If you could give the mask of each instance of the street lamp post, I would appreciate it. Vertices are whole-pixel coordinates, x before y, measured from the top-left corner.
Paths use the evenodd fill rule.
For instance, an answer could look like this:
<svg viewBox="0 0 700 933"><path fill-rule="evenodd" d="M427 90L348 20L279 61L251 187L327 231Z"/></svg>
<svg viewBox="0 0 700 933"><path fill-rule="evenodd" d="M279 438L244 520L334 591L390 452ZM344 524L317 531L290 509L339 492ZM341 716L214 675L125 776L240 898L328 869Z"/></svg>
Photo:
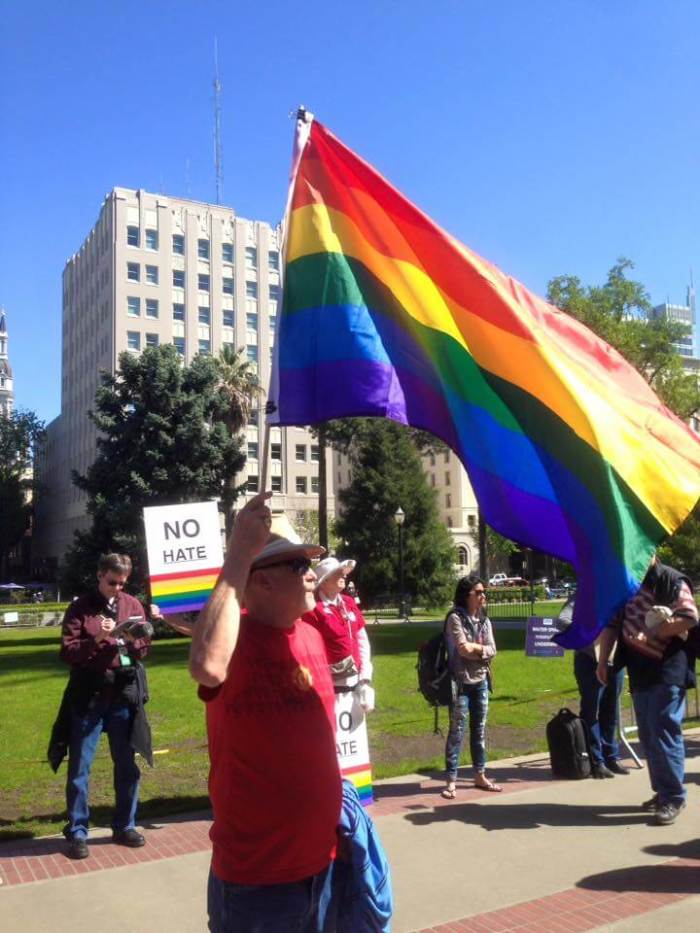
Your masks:
<svg viewBox="0 0 700 933"><path fill-rule="evenodd" d="M399 614L401 618L406 618L406 612L404 590L403 528L405 518L405 514L400 505L394 514L394 518L398 531L399 555Z"/></svg>

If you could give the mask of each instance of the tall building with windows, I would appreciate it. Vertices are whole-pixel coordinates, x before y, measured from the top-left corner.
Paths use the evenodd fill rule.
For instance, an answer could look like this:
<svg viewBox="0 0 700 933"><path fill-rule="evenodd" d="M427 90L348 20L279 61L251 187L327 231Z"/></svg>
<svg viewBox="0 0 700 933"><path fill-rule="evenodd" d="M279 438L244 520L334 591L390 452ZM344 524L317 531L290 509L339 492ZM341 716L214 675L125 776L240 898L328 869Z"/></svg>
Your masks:
<svg viewBox="0 0 700 933"><path fill-rule="evenodd" d="M267 223L239 218L232 208L117 187L106 196L97 221L76 254L67 261L63 275L63 311L61 416L50 426L43 464L49 491L40 508L38 526L40 556L61 559L76 530L87 526L85 495L70 483L71 468L83 473L95 457L96 430L87 417L103 370L115 372L122 351L138 352L163 343L172 343L189 363L197 353L218 354L224 347L243 348L264 387L268 386L280 293L280 245L278 231ZM299 428L273 428L270 440L270 477L273 509L285 510L293 521L298 512L317 511L318 448L307 430ZM259 490L263 429L261 412L255 411L246 430L248 459L244 479L249 495Z"/></svg>
<svg viewBox="0 0 700 933"><path fill-rule="evenodd" d="M663 317L670 321L683 324L687 329L686 333L674 346L680 356L686 359L700 358L700 329L698 325L696 310L696 296L693 284L687 288L687 297L685 305L672 304L667 302L653 308L653 313L658 317Z"/></svg>
<svg viewBox="0 0 700 933"><path fill-rule="evenodd" d="M14 407L14 393L12 369L9 360L9 338L5 310L0 308L0 416L10 417Z"/></svg>

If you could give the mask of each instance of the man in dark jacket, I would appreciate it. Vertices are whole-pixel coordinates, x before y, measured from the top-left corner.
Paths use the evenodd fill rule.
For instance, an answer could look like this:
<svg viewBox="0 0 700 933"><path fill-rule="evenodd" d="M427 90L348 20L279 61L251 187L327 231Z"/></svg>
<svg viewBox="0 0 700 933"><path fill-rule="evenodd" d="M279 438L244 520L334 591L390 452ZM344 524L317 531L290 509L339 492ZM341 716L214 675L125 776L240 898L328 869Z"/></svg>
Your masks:
<svg viewBox="0 0 700 933"><path fill-rule="evenodd" d="M603 685L609 677L608 659L613 646L619 639L616 666L626 664L641 743L646 756L653 797L642 805L658 826L672 824L686 804L686 790L684 785L685 751L682 729L686 690L695 685L694 654L688 644L687 633L698 624L698 613L689 579L674 569L663 565L656 558L652 563L637 594L627 602L620 613L602 633L597 677ZM659 616L665 620L659 625Z"/></svg>
<svg viewBox="0 0 700 933"><path fill-rule="evenodd" d="M137 711L143 704L143 680L139 662L148 652L151 639L122 632L116 638L112 634L116 627L130 619L145 621L145 613L140 601L122 591L133 568L129 556L111 553L101 557L98 564L96 589L77 599L68 607L63 622L60 657L72 670L64 701L67 705L69 763L66 790L68 820L64 833L68 841L67 855L75 860L88 856L87 840L89 820L88 787L91 766L102 732L108 733L113 764L116 804L112 825L114 842L130 847L145 845L145 839L135 828L140 772L135 760L132 732ZM153 607L152 615L159 615L157 608Z"/></svg>

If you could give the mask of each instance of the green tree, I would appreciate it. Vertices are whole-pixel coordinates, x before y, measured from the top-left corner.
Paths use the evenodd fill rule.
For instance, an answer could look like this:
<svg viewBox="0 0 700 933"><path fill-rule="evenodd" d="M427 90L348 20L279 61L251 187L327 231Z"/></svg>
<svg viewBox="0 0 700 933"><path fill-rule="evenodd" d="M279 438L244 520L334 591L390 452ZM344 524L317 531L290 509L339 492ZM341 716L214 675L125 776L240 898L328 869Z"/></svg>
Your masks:
<svg viewBox="0 0 700 933"><path fill-rule="evenodd" d="M500 571L508 568L508 558L518 549L518 545L510 539L505 537L486 524L486 560L487 574L491 575L494 571ZM478 528L469 534L475 546L479 549L479 532Z"/></svg>
<svg viewBox="0 0 700 933"><path fill-rule="evenodd" d="M251 412L259 403L264 391L260 385L257 374L252 365L244 356L243 347L236 351L232 346L225 346L216 360L219 374L219 388L225 397L228 406L223 420L231 435L241 434L248 423ZM234 512L232 506L236 498L236 475L232 474L226 479L227 491L226 500L230 503L225 516L227 538L233 525Z"/></svg>
<svg viewBox="0 0 700 933"><path fill-rule="evenodd" d="M84 475L73 474L73 483L87 494L87 510L92 522L89 530L77 533L63 568L63 586L73 593L92 583L98 554L112 550L129 553L134 561L133 584L143 593L147 574L145 538L142 516L143 507L219 498L223 513L229 512L238 491L229 481L244 467L241 437L231 434L232 396L222 385L218 361L200 354L186 367L174 347L165 345L145 350L140 356L123 352L116 375L104 374L95 398L95 409L88 414L99 431L96 459Z"/></svg>
<svg viewBox="0 0 700 933"><path fill-rule="evenodd" d="M32 512L32 493L34 486L34 462L37 446L44 438L44 423L33 412L17 410L8 416L0 415L0 574L3 579L7 571L7 560L9 553L19 542L29 526Z"/></svg>
<svg viewBox="0 0 700 933"><path fill-rule="evenodd" d="M548 288L548 300L575 317L618 350L643 375L669 409L685 421L700 413L700 385L697 374L684 371L682 359L672 345L688 331L684 325L653 315L648 295L642 284L628 278L626 273L635 267L629 260L622 258L611 268L604 286L584 286L577 277L564 275L552 279ZM683 570L697 581L700 577L700 502L682 527L665 542L659 553L660 558Z"/></svg>
<svg viewBox="0 0 700 933"><path fill-rule="evenodd" d="M399 590L398 571L398 530L393 517L398 508L405 511L404 538L404 576L405 590L415 602L429 606L443 605L451 598L454 581L455 550L451 537L439 518L435 491L428 486L418 452L407 429L387 419L363 419L364 425L349 448L352 478L348 487L338 493L342 509L334 527L339 538L348 542L347 552L359 562L353 578L367 603L381 594L397 594Z"/></svg>

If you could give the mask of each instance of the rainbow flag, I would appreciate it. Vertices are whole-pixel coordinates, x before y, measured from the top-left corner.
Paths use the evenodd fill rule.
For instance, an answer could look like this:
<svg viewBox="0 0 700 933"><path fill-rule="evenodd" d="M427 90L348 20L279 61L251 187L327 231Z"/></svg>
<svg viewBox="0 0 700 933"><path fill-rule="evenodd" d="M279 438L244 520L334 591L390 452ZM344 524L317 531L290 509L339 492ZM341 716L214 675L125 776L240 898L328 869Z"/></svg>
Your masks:
<svg viewBox="0 0 700 933"><path fill-rule="evenodd" d="M341 767L341 777L347 779L355 786L363 806L370 806L374 801L373 795L371 765L368 763L349 767Z"/></svg>
<svg viewBox="0 0 700 933"><path fill-rule="evenodd" d="M150 581L152 602L157 603L164 615L184 612L197 611L203 607L215 585L221 568L212 568L152 575Z"/></svg>
<svg viewBox="0 0 700 933"><path fill-rule="evenodd" d="M271 423L297 426L345 416L382 416L429 431L450 445L465 465L486 522L509 538L572 563L579 580L574 623L560 641L569 648L589 644L616 609L637 590L658 542L679 527L700 496L700 439L662 404L643 378L622 356L574 319L533 294L447 234L318 122L299 122L298 131L307 135L299 144L286 221L284 292L271 386Z"/></svg>

